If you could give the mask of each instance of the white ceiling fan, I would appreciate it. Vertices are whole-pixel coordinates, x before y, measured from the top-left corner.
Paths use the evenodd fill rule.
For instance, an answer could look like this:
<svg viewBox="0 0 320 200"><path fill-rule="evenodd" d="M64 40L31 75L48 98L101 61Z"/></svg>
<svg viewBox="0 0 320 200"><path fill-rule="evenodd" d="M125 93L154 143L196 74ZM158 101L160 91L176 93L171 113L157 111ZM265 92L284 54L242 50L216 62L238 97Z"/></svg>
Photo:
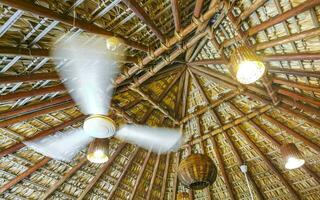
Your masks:
<svg viewBox="0 0 320 200"><path fill-rule="evenodd" d="M117 127L115 122L108 116L108 113L113 92L113 80L118 73L117 58L116 54L107 49L105 39L96 36L89 40L84 35L72 36L74 37L67 36L60 42L52 53L55 58L67 59L67 65L61 68L57 69L61 79L75 102L79 105L81 112L90 116L84 121L83 128L81 128L65 132L61 132L39 139L24 142L27 146L44 155L59 160L70 161L79 151L87 146L95 138L110 138L115 137L125 141L139 146L157 153L163 153L176 150L179 148L182 142L182 134L176 129L150 127L139 125L132 125L128 124ZM116 49L112 47L112 51Z"/></svg>

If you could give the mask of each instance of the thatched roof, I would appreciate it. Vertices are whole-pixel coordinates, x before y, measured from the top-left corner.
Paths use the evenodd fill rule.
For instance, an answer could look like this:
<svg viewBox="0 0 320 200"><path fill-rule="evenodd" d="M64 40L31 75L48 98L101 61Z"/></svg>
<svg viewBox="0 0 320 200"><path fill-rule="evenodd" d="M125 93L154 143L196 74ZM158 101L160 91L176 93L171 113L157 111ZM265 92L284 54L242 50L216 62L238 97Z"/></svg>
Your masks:
<svg viewBox="0 0 320 200"><path fill-rule="evenodd" d="M245 177L238 167L244 163L249 167L249 181L256 199L319 199L320 189L320 122L320 5L320 0L240 0L233 1L204 0L121 0L67 0L63 1L37 0L0 0L0 120L0 169L1 199L164 199L175 199L178 192L187 191L195 199L250 199ZM119 123L129 122L169 127L181 127L187 141L178 152L159 156L129 144L124 144L114 139L110 142L113 155L106 164L91 164L85 158L85 149L70 163L52 160L25 147L21 141L54 133L60 130L76 128L82 125L84 117L68 95L55 71L55 65L49 53L54 46L53 39L67 32L77 33L86 32L97 33L107 36L115 35L124 39L127 58L123 60L122 73L116 80L117 89L113 99L112 117ZM178 181L176 172L179 162L192 152L201 152L211 156L218 168L218 179L209 189L191 192ZM242 40L263 57L269 71L261 81L251 85L240 85L232 78L228 68L228 59L232 51ZM294 142L306 160L304 167L294 170L285 170L278 147L287 142Z"/></svg>

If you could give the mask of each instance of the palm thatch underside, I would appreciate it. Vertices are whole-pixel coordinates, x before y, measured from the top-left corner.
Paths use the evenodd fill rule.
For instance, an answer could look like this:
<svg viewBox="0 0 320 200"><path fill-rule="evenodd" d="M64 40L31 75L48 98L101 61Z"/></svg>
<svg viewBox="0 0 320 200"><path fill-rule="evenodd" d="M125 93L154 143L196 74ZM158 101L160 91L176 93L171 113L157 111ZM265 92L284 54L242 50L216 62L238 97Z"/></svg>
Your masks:
<svg viewBox="0 0 320 200"><path fill-rule="evenodd" d="M161 199L174 200L179 192L188 192L193 199L249 199L250 196L244 175L238 166L248 164L248 178L255 199L320 199L320 4L320 0L143 0L0 0L0 156L0 199L131 199L152 200ZM102 164L94 164L86 161L86 148L70 163L50 159L24 146L22 141L81 126L85 117L79 110L67 92L55 70L56 66L49 52L55 45L53 39L69 32L76 35L90 33L108 36L116 35L122 38L126 56L121 61L121 73L115 80L116 88L112 102L112 117L118 123L132 123L179 128L183 131L185 142L179 151L163 155L154 154L136 146L112 139L110 144L111 156L109 162ZM210 156L218 168L218 177L214 184L205 190L191 191L180 182L176 174L178 163L191 153L204 153ZM243 41L262 56L269 72L255 84L242 85L233 79L229 71L229 59L233 49L237 48ZM295 170L284 169L279 148L283 143L294 142L307 162L303 167ZM66 63L61 62L60 68Z"/></svg>

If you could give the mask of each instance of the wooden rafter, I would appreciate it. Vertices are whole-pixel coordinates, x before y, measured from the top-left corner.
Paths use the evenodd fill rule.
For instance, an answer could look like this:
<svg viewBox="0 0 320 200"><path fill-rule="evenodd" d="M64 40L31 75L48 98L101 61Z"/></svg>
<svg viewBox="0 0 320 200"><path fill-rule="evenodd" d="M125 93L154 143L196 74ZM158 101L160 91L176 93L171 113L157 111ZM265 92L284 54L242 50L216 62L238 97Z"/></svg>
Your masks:
<svg viewBox="0 0 320 200"><path fill-rule="evenodd" d="M94 178L93 178L82 192L78 198L78 200L82 200L89 192L96 183L105 172L111 165L115 159L120 153L124 147L125 147L126 143L121 143L117 148L116 150L105 164L103 164L103 165L96 174Z"/></svg>
<svg viewBox="0 0 320 200"><path fill-rule="evenodd" d="M157 37L161 42L165 42L165 37L157 27L148 15L144 10L138 3L136 0L122 0L135 14L138 18L144 22Z"/></svg>
<svg viewBox="0 0 320 200"><path fill-rule="evenodd" d="M181 117L184 117L186 115L187 109L187 102L189 87L189 78L190 74L186 72L184 78L183 90L182 95L183 95L182 98L181 113Z"/></svg>
<svg viewBox="0 0 320 200"><path fill-rule="evenodd" d="M320 72L315 71L311 71L296 69L273 68L269 68L268 71L268 72L275 73L284 74L300 76L304 76L311 77L320 78Z"/></svg>
<svg viewBox="0 0 320 200"><path fill-rule="evenodd" d="M182 102L183 89L184 81L186 76L185 73L187 72L184 72L181 76L179 80L178 89L178 90L177 94L174 108L175 112L174 111L175 115L175 118L180 120L181 115L180 115L182 111L180 106Z"/></svg>
<svg viewBox="0 0 320 200"><path fill-rule="evenodd" d="M319 106L320 106L320 101L318 99L308 96L294 92L291 91L283 88L278 88L277 92L280 94L284 95L296 100L300 100L300 101L308 103L312 105Z"/></svg>
<svg viewBox="0 0 320 200"><path fill-rule="evenodd" d="M154 166L153 173L152 171L152 176L150 182L147 193L146 200L150 200L151 195L153 186L155 180L159 165L160 161L160 154L158 154L157 157L156 162Z"/></svg>
<svg viewBox="0 0 320 200"><path fill-rule="evenodd" d="M122 40L123 43L133 48L138 49L144 51L148 51L148 48L145 46L121 36L115 34L103 28L97 26L89 22L83 21L79 19L71 17L72 16L59 14L47 8L28 2L24 0L0 0L0 3L26 12L30 12L36 15L37 15L58 21L67 25L77 27L90 33L92 33L109 37L114 36L115 36Z"/></svg>
<svg viewBox="0 0 320 200"><path fill-rule="evenodd" d="M166 186L168 175L169 167L170 157L170 153L167 153L166 158L165 167L162 183L160 197L160 199L164 199L164 195L166 190Z"/></svg>
<svg viewBox="0 0 320 200"><path fill-rule="evenodd" d="M59 80L59 77L57 73L53 72L49 73L40 73L24 75L1 75L0 78L0 84L14 83L23 82L33 82L43 80Z"/></svg>
<svg viewBox="0 0 320 200"><path fill-rule="evenodd" d="M178 33L181 29L181 25L179 6L178 0L171 0L171 7L174 20L175 30Z"/></svg>
<svg viewBox="0 0 320 200"><path fill-rule="evenodd" d="M177 165L173 166L175 170L174 176L173 179L173 186L172 199L176 199L178 187L178 168L180 161L180 152L177 152L176 155L177 159L176 157L176 164Z"/></svg>
<svg viewBox="0 0 320 200"><path fill-rule="evenodd" d="M204 4L204 0L196 0L196 2L194 10L193 15L195 18L199 18L201 14L202 8Z"/></svg>
<svg viewBox="0 0 320 200"><path fill-rule="evenodd" d="M242 21L249 17L253 12L257 11L257 9L264 5L267 1L268 0L256 0L249 8L244 10L240 15L238 18L237 23L238 24L242 23L240 22Z"/></svg>
<svg viewBox="0 0 320 200"><path fill-rule="evenodd" d="M308 84L297 82L291 81L281 78L274 78L272 79L273 83L279 84L291 87L300 89L302 90L311 91L315 92L320 93L320 88L316 86L313 86Z"/></svg>

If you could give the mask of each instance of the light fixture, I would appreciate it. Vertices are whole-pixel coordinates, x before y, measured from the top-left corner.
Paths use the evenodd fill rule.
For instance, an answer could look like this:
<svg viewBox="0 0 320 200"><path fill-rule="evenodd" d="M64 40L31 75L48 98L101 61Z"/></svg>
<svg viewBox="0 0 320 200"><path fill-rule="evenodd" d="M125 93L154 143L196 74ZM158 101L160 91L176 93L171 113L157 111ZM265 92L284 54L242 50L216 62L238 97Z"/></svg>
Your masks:
<svg viewBox="0 0 320 200"><path fill-rule="evenodd" d="M236 78L236 80L243 84L250 84L255 82L261 78L264 74L266 70L266 68L260 57L255 54L256 53L246 46L242 46L240 47L235 49L233 53L230 58L231 70L232 75Z"/></svg>
<svg viewBox="0 0 320 200"><path fill-rule="evenodd" d="M107 139L95 139L94 141L90 143L87 154L87 158L90 162L97 163L103 163L108 161L109 157L108 148L109 150L109 140Z"/></svg>
<svg viewBox="0 0 320 200"><path fill-rule="evenodd" d="M116 129L116 125L114 121L110 118L104 115L94 114L96 115L91 115L87 118L85 120L83 126L85 133L92 137L97 138L107 138L112 137L115 133Z"/></svg>
<svg viewBox="0 0 320 200"><path fill-rule="evenodd" d="M115 51L120 45L121 44L121 40L116 37L110 37L106 39L106 44L107 50L111 51Z"/></svg>
<svg viewBox="0 0 320 200"><path fill-rule="evenodd" d="M283 144L280 149L285 165L285 168L288 169L295 169L301 167L303 164L304 166L305 161L302 156L298 149L294 143L286 143L288 144Z"/></svg>

